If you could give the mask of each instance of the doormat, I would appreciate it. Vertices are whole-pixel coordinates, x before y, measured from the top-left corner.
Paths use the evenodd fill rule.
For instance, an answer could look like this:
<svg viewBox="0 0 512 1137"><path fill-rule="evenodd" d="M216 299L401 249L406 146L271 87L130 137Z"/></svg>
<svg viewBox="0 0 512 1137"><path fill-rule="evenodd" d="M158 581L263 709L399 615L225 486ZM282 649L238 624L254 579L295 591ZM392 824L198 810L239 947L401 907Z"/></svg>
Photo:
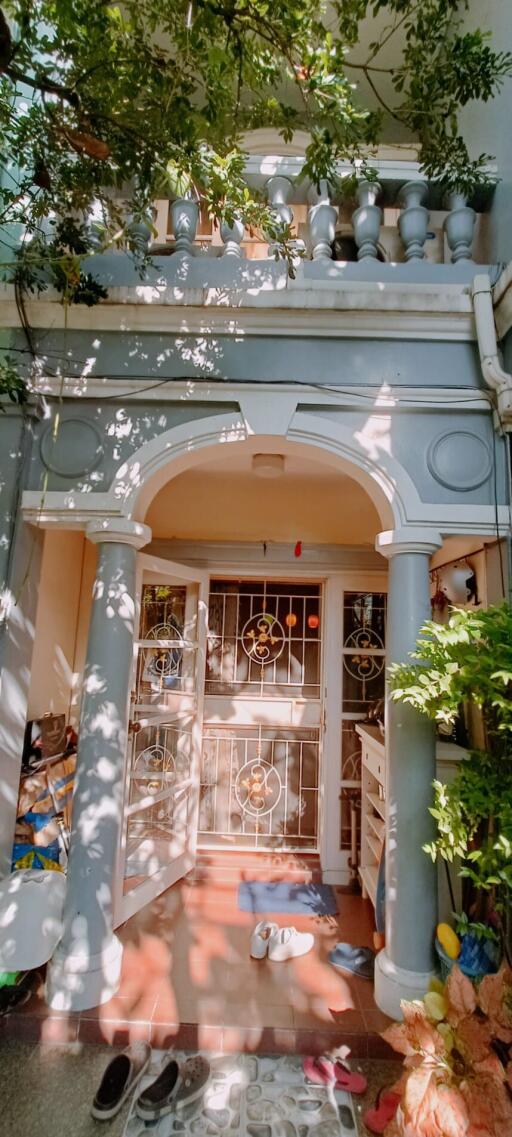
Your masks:
<svg viewBox="0 0 512 1137"><path fill-rule="evenodd" d="M145 1122L135 1115L135 1100L139 1094L157 1075L169 1057L169 1053L153 1051L150 1075L142 1080L134 1096L123 1137L178 1137L241 1137L298 1137L303 1134L317 1134L321 1137L355 1137L357 1131L351 1095L328 1087L318 1087L306 1082L302 1070L302 1059L297 1056L264 1056L235 1054L211 1057L211 1079L201 1098L180 1110L179 1116L172 1112L157 1121ZM188 1055L174 1052L172 1056L180 1063Z"/></svg>
<svg viewBox="0 0 512 1137"><path fill-rule="evenodd" d="M244 881L239 885L238 898L238 905L241 910L256 913L290 913L308 916L324 916L335 915L339 912L336 897L330 885L315 883L290 884L285 882Z"/></svg>

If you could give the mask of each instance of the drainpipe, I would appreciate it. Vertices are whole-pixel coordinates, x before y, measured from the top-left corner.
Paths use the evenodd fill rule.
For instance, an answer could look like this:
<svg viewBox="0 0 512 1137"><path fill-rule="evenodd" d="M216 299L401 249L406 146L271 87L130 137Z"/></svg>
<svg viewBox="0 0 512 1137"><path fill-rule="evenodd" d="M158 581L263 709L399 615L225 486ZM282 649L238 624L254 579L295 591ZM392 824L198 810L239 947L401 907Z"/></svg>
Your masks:
<svg viewBox="0 0 512 1137"><path fill-rule="evenodd" d="M482 373L487 384L497 393L497 408L502 429L506 431L512 431L512 375L504 370L499 357L494 316L491 283L488 274L478 274L473 279L472 292L475 320Z"/></svg>

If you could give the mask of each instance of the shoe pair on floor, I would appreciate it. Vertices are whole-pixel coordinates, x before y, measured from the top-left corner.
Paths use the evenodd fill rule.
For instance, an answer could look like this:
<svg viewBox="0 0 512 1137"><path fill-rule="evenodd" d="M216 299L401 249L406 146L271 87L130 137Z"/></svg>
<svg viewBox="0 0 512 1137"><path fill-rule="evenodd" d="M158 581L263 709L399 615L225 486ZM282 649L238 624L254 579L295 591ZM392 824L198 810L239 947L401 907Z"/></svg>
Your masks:
<svg viewBox="0 0 512 1137"><path fill-rule="evenodd" d="M144 1089L137 1099L135 1107L136 1115L145 1121L156 1121L165 1115L175 1111L179 1114L180 1110L201 1096L207 1086L210 1075L210 1064L203 1056L197 1055L187 1059L181 1066L172 1058L166 1062L157 1078ZM151 1059L151 1049L148 1043L136 1042L111 1060L105 1071L92 1105L91 1114L97 1120L110 1120L118 1113L147 1070Z"/></svg>
<svg viewBox="0 0 512 1137"><path fill-rule="evenodd" d="M293 927L280 928L277 924L266 921L261 921L256 926L252 934L250 952L252 959L262 959L266 957L270 960L276 962L281 962L307 954L314 947L314 936L310 933L300 933Z"/></svg>

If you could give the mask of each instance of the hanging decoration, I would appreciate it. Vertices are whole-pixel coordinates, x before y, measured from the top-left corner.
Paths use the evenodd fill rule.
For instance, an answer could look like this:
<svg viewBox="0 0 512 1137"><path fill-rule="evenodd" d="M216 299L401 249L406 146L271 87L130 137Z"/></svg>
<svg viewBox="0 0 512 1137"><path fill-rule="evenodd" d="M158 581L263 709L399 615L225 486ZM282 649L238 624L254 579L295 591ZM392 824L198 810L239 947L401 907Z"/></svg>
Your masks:
<svg viewBox="0 0 512 1137"><path fill-rule="evenodd" d="M445 589L441 587L439 572L433 573L434 593L431 599L432 617L436 622L443 623L450 605L450 601Z"/></svg>
<svg viewBox="0 0 512 1137"><path fill-rule="evenodd" d="M317 630L320 622L318 614L312 614L308 616L307 621L308 628L311 630Z"/></svg>
<svg viewBox="0 0 512 1137"><path fill-rule="evenodd" d="M287 627L291 629L295 627L297 623L297 616L294 612L289 612L285 618L285 623Z"/></svg>

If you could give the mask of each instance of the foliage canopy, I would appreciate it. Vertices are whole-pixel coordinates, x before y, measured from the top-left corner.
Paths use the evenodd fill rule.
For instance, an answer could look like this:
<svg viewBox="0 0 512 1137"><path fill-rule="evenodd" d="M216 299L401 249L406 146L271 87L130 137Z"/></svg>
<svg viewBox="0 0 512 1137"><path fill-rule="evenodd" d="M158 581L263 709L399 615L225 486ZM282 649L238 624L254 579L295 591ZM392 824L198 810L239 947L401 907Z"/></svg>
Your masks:
<svg viewBox="0 0 512 1137"><path fill-rule="evenodd" d="M512 69L512 55L491 48L486 32L464 30L465 0L294 0L81 0L7 0L0 12L0 147L5 169L16 163L15 178L3 177L2 221L23 221L33 231L52 211L64 218L87 212L92 200L100 203L107 240L130 239L126 219L144 215L154 198L194 188L216 220L240 214L247 225L272 229L271 212L248 192L243 179L243 133L262 126L275 127L286 141L300 128L310 134L305 173L315 181L334 178L337 159L355 159L378 141L385 117L398 120L420 145L420 159L427 176L442 179L447 187L469 192L486 177L487 154L471 159L458 127L458 111L473 99L490 99ZM358 50L362 24L376 20L380 39ZM373 110L364 105L357 81L361 80L373 90ZM396 38L398 45L394 69L387 65L389 46Z"/></svg>
<svg viewBox="0 0 512 1137"><path fill-rule="evenodd" d="M437 825L437 838L425 850L435 859L438 854L449 862L460 858L460 875L470 880L478 891L480 914L493 905L503 916L503 936L509 955L512 950L512 607L507 603L474 612L455 608L446 626L430 621L423 627L410 663L396 664L389 669L392 699L411 705L422 714L440 722L454 723L462 704L472 704L481 710L486 740L486 749L472 750L468 759L461 763L455 780L447 786L434 782L435 802L431 810Z"/></svg>

